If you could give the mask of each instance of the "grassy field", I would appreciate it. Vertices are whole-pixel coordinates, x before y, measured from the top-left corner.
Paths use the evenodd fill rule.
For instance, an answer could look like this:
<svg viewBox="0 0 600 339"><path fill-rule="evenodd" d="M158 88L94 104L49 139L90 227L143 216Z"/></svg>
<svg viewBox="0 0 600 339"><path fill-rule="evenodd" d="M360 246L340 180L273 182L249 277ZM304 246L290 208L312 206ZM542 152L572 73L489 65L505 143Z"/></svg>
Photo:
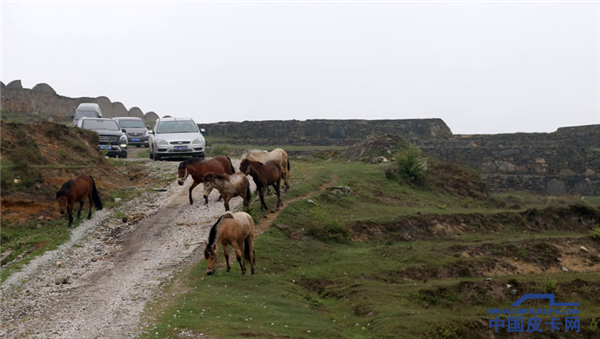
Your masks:
<svg viewBox="0 0 600 339"><path fill-rule="evenodd" d="M449 193L439 188L418 187L387 179L384 172L387 165L369 165L339 161L297 160L292 162L292 188L284 197L284 202L317 191L315 196L290 203L268 230L257 238L256 247L258 275L243 278L236 263L232 264L232 274L225 274L222 254L219 258L222 267L214 276L205 276L205 262L185 270L165 292L165 297L148 305L147 318L153 324L141 338L176 338L182 333L194 337L204 335L228 338L256 337L317 338L477 338L490 336L488 308L505 308L525 293L556 293L558 301L581 301L581 333L586 337L598 336L597 319L600 312L600 276L597 271L564 273L556 268L556 257L570 258L562 247L576 246L599 247L591 238L589 226L570 222L572 213L580 213L600 222L597 210L598 199L583 199L587 205L568 206L581 198L553 199L516 194L475 199ZM549 270L526 274L501 272L507 261ZM332 181L352 188L350 196L339 196L318 187ZM258 204L254 201L252 214L258 222L264 220L257 210ZM273 206L275 199L270 196L266 204ZM543 302L533 302L534 307L542 307Z"/></svg>

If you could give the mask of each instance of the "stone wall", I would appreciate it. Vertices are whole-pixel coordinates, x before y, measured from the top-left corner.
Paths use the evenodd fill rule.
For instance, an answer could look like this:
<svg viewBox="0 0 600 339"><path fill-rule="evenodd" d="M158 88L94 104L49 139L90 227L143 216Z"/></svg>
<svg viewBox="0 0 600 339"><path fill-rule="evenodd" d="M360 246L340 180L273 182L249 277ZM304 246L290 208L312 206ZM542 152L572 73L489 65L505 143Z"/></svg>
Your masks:
<svg viewBox="0 0 600 339"><path fill-rule="evenodd" d="M219 137L231 143L246 144L325 145L350 145L363 140L369 135L377 135L388 134L401 136L409 138L421 138L426 139L451 137L452 132L442 119L409 119L405 120L308 120L304 121L294 120L281 121L277 120L267 121L224 122L209 124L198 124L205 129L207 137Z"/></svg>
<svg viewBox="0 0 600 339"><path fill-rule="evenodd" d="M13 111L53 117L59 120L68 120L74 113L79 104L84 103L98 103L103 113L103 117L111 117L126 116L139 117L148 122L154 122L158 117L153 111L145 114L138 108L134 107L128 110L121 102L112 102L105 96L94 98L89 97L71 98L59 95L47 84L37 84L32 89L23 88L20 80L16 80L5 85L0 81L0 101L3 110Z"/></svg>
<svg viewBox="0 0 600 339"><path fill-rule="evenodd" d="M486 179L490 190L503 192L509 190L526 191L554 195L571 194L600 195L600 125L561 128L553 133L526 133L487 135L458 135L442 140L414 140L426 154L441 160L468 166L481 171Z"/></svg>

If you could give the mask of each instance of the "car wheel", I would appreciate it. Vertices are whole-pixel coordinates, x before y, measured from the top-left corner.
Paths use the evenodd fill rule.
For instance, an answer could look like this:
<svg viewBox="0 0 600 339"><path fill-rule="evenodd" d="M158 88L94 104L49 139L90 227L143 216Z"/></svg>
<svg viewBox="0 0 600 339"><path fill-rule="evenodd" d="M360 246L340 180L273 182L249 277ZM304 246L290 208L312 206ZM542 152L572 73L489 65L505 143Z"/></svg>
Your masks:
<svg viewBox="0 0 600 339"><path fill-rule="evenodd" d="M140 148L142 146L140 145L136 145L137 148Z"/></svg>
<svg viewBox="0 0 600 339"><path fill-rule="evenodd" d="M150 151L149 156L150 159L154 159L153 153Z"/></svg>
<svg viewBox="0 0 600 339"><path fill-rule="evenodd" d="M154 160L157 161L161 160L161 156L159 154L155 154L157 155L154 155Z"/></svg>
<svg viewBox="0 0 600 339"><path fill-rule="evenodd" d="M120 158L125 158L125 160L128 156L128 153L124 152L125 153L121 153Z"/></svg>

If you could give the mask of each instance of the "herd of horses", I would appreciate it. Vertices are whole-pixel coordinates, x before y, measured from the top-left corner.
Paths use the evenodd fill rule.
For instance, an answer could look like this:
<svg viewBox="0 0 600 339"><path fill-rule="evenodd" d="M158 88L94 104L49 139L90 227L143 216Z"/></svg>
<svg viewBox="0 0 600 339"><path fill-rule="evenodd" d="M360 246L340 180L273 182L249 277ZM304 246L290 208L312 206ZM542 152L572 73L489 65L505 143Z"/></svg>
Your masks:
<svg viewBox="0 0 600 339"><path fill-rule="evenodd" d="M218 247L222 245L227 267L227 274L230 270L228 246L232 246L243 275L246 275L246 261L251 265L251 273L255 275L254 232L254 221L248 213L250 205L251 195L249 175L256 185L256 191L260 198L260 210L268 210L264 196L269 187L273 187L277 196L276 211L281 205L281 180L283 180L286 192L289 187L290 165L287 153L282 149L278 148L270 152L264 151L245 152L241 157L240 172L236 172L230 158L225 156L218 156L205 160L194 158L188 159L180 163L178 167L178 184L183 185L186 179L191 175L193 182L189 189L189 198L190 204L194 203L191 191L202 182L204 187L203 195L206 206L211 191L215 189L220 193L219 199L223 200L226 213L222 215L212 227L204 253L207 264L207 275L214 274ZM92 203L98 211L102 209L102 204L94 180L91 176L83 174L64 183L56 194L59 205L59 211L61 215L67 213L69 229L73 222L72 212L76 203L81 204L76 218L80 218L85 199L89 199L89 212L87 218L90 219L92 214ZM243 206L246 212L231 213L229 203L231 199L240 196L243 200Z"/></svg>

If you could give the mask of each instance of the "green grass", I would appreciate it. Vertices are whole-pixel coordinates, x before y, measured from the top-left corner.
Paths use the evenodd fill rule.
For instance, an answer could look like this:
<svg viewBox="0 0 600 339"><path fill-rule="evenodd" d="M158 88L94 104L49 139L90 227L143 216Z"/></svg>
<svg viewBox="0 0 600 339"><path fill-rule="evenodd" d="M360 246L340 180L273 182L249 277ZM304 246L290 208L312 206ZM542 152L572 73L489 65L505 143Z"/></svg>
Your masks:
<svg viewBox="0 0 600 339"><path fill-rule="evenodd" d="M3 281L13 273L19 271L35 257L42 254L46 251L55 249L70 238L70 231L66 228L67 220L54 220L50 221L30 222L23 224L15 224L7 220L3 220L1 237L2 241L0 248L3 253L10 248L13 251L7 261L11 261L27 251L27 254L20 260L0 271L0 281ZM73 228L77 226L80 220L74 218ZM81 218L86 218L83 214Z"/></svg>
<svg viewBox="0 0 600 339"><path fill-rule="evenodd" d="M473 213L491 214L516 210L508 204L505 209L497 207L498 202L518 199L519 211L531 207L555 206L555 200L508 196L464 202L464 197L390 180L385 177L386 164L372 165L312 159L292 161L292 189L282 197L286 208L273 223L273 227L258 237L256 243L258 275L242 278L238 264L232 261L232 273L227 275L222 266L214 276L206 276L204 261L179 277L178 288L187 292L177 294L167 287L164 298L150 305L155 310L147 315L157 320L155 327L143 334L142 338L174 338L183 329L223 338L271 337L392 338L406 337L439 338L475 338L489 336L490 332L477 321L489 318L487 307L504 308L517 297L508 294L499 299L483 285L487 281L476 273L478 268L492 265L499 255L513 255L523 260L554 255L553 248L536 244L552 244L555 239L587 239L589 232L554 230L529 232L507 225L499 232L478 231L447 237L434 237L412 241L394 241L383 238L359 241L350 239L349 228L355 221L388 222L410 215ZM504 286L515 279L533 291L540 289L557 291L560 298L572 298L562 287L578 278L593 284L573 293L592 294L590 289L597 288L600 277L595 273L580 273L519 276L497 276L492 279L498 286ZM582 326L592 326L592 315L600 313L600 304L594 299L578 298L582 303ZM350 196L337 196L319 187L332 181L352 187ZM467 258L461 257L460 253L469 248L489 248L496 254ZM475 284L475 294L466 301L460 291L464 284ZM265 213L258 213L258 201L252 202L252 214L257 222ZM290 199L316 192L309 203L305 198L289 203ZM266 205L275 206L275 197L268 196ZM222 254L219 263L224 264Z"/></svg>
<svg viewBox="0 0 600 339"><path fill-rule="evenodd" d="M148 159L150 154L150 150L148 149L143 149L137 153L136 158L141 158Z"/></svg>

